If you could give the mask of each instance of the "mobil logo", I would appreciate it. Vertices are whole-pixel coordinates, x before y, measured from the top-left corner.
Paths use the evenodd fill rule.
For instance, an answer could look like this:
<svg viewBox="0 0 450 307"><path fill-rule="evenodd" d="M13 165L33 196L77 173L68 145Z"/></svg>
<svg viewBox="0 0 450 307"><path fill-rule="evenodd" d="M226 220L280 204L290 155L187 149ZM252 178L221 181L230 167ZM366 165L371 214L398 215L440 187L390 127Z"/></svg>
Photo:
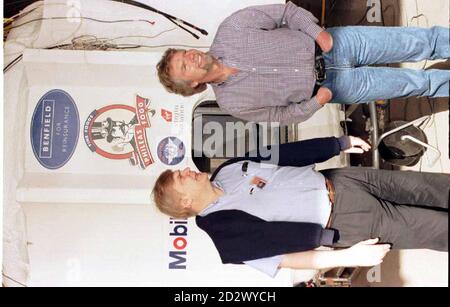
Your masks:
<svg viewBox="0 0 450 307"><path fill-rule="evenodd" d="M188 240L187 241L188 233L188 222L186 219L178 220L170 218L171 231L169 234L170 239L172 242L171 249L173 249L169 251L169 256L170 260L169 265L169 269L186 269L187 254L187 250Z"/></svg>

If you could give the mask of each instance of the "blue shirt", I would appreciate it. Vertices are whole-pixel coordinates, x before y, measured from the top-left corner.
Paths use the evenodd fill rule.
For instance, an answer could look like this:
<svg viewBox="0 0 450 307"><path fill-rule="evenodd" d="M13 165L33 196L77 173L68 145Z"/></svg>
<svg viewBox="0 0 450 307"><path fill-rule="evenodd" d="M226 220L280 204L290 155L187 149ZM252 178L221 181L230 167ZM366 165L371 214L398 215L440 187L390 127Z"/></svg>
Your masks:
<svg viewBox="0 0 450 307"><path fill-rule="evenodd" d="M331 208L324 177L321 173L314 171L314 165L302 167L281 167L269 164L248 162L247 173L242 171L243 161L224 167L218 174L213 183L224 191L225 195L203 210L199 215L204 216L216 211L233 209L242 211L268 221L280 221L307 222L319 224L325 228L331 212ZM244 262L247 264L273 277L278 271L278 267L281 261L282 255L260 259Z"/></svg>

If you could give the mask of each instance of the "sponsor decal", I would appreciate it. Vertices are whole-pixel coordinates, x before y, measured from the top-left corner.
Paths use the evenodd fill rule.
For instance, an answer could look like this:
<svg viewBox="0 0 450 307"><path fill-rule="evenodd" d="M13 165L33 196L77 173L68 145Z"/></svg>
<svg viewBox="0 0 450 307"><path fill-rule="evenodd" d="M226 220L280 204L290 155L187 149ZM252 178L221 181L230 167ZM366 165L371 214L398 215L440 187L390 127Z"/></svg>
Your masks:
<svg viewBox="0 0 450 307"><path fill-rule="evenodd" d="M172 112L165 109L161 109L161 115L164 120L168 122L172 122L173 118L173 114Z"/></svg>
<svg viewBox="0 0 450 307"><path fill-rule="evenodd" d="M169 269L186 269L187 251L186 252L188 241L187 242L188 232L188 221L185 219L179 220L170 218L170 223L173 228L169 235L172 241L171 249L173 249L169 251L169 256L170 260L169 265Z"/></svg>
<svg viewBox="0 0 450 307"><path fill-rule="evenodd" d="M177 123L183 123L185 120L185 110L184 105L175 105L174 114L174 122Z"/></svg>
<svg viewBox="0 0 450 307"><path fill-rule="evenodd" d="M167 137L159 142L157 149L158 158L166 165L175 165L180 163L184 159L185 155L185 147L182 141L175 137Z"/></svg>
<svg viewBox="0 0 450 307"><path fill-rule="evenodd" d="M35 108L31 121L30 133L31 143L34 155L41 165L48 169L56 169L60 168L68 162L72 156L76 148L78 140L80 123L78 110L73 99L66 91L55 89L46 93L39 101Z"/></svg>
<svg viewBox="0 0 450 307"><path fill-rule="evenodd" d="M140 169L145 169L154 162L149 146L147 138L147 130L151 127L150 118L155 115L155 110L150 107L151 100L137 95L134 107L128 105L120 104L109 105L94 111L89 115L85 122L83 130L85 143L91 151L109 159L128 159L132 166L139 165Z"/></svg>

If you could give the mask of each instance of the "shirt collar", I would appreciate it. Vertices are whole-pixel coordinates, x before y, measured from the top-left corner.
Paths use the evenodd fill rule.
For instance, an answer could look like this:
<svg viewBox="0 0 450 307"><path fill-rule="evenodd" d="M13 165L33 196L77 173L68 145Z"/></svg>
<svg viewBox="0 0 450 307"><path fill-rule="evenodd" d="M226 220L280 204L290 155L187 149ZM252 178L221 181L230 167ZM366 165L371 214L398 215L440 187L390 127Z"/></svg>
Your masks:
<svg viewBox="0 0 450 307"><path fill-rule="evenodd" d="M214 207L218 204L219 204L220 200L220 199L224 196L220 197L214 202L205 207L198 215L203 216L207 215L209 213L210 209ZM211 182L214 186L220 189L225 192L223 186L219 181L215 180Z"/></svg>
<svg viewBox="0 0 450 307"><path fill-rule="evenodd" d="M233 64L228 62L224 57L223 53L219 51L214 49L210 49L207 54L209 54L225 65L238 68L239 70L236 74L229 76L228 79L219 83L209 83L214 87L221 87L224 85L229 85L238 81L245 77L247 75L245 71L243 71L241 65Z"/></svg>

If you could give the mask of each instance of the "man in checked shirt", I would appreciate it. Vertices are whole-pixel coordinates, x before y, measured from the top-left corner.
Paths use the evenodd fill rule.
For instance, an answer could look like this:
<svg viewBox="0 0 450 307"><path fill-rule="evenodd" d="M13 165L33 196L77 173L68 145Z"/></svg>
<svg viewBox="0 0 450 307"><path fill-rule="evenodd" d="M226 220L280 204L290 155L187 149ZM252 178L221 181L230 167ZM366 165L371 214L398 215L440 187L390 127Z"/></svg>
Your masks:
<svg viewBox="0 0 450 307"><path fill-rule="evenodd" d="M285 4L279 4L248 7L233 14L223 21L208 53L195 50L168 49L157 66L159 79L168 91L186 96L205 91L207 83L212 85L219 106L232 115L245 120L259 122L278 122L283 125L306 120L327 103L363 103L375 100L414 96L449 97L450 71L434 69L427 70L381 67L370 67L366 65L420 61L426 59L450 59L449 29L442 27L423 28L403 27L336 27L325 30L316 24L318 20L309 12L289 2Z"/></svg>

